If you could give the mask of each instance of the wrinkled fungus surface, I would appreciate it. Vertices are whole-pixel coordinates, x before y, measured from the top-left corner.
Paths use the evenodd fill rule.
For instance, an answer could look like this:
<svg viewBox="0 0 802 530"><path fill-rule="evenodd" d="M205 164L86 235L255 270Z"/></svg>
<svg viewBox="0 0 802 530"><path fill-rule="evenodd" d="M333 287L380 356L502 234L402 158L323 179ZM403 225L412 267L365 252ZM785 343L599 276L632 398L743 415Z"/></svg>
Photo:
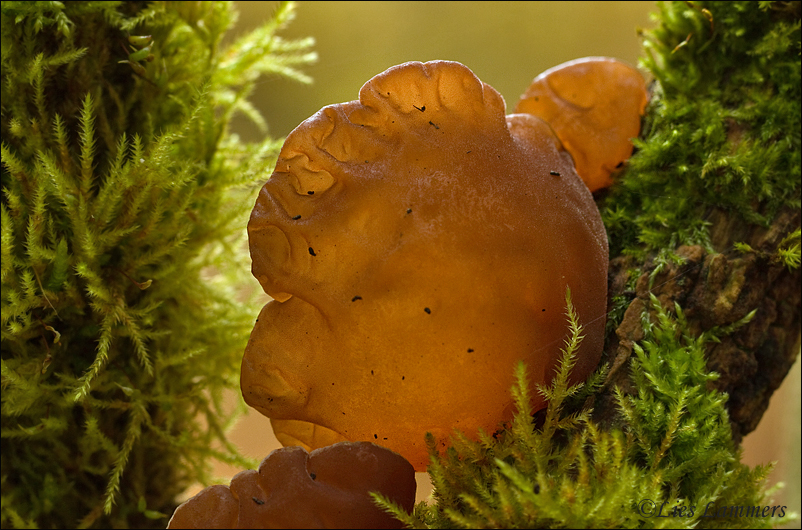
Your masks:
<svg viewBox="0 0 802 530"><path fill-rule="evenodd" d="M638 136L641 120L648 98L644 79L635 68L615 59L603 57L588 57L561 64L537 76L516 106L515 112L532 114L548 122L565 148L573 157L577 172L592 192L612 185L612 175L632 153L633 146L630 140Z"/></svg>
<svg viewBox="0 0 802 530"><path fill-rule="evenodd" d="M315 449L341 440L370 440L399 453L421 471L429 463L423 435L431 431L441 449L455 428L474 436L479 428L491 433L512 416L511 389L515 362L525 360L534 384L549 381L568 332L564 310L565 290L569 286L585 333L572 379L583 379L596 367L601 353L605 320L608 252L606 234L592 196L575 171L573 161L547 123L529 114L506 115L503 98L459 62L404 63L375 76L360 89L359 100L325 107L294 130L283 145L275 171L260 192L248 226L253 275L274 299L261 310L243 358L241 386L246 402L270 418L281 443ZM533 406L543 408L542 396L535 396Z"/></svg>
<svg viewBox="0 0 802 530"><path fill-rule="evenodd" d="M411 513L415 500L416 482L412 466L399 455L377 445L365 442L343 442L307 453L302 447L289 447L274 451L263 460L258 470L243 471L234 476L229 487L217 485L205 489L178 507L167 528L401 528L400 522L374 504L369 492L380 492Z"/></svg>

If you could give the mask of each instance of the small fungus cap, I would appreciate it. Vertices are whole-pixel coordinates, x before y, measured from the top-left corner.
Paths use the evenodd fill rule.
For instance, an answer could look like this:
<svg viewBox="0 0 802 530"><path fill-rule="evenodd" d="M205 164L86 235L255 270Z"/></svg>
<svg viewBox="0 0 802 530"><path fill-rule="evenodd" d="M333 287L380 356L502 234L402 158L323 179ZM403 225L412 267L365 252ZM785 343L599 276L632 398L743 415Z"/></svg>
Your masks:
<svg viewBox="0 0 802 530"><path fill-rule="evenodd" d="M531 114L540 118L550 125L565 148L573 157L577 172L592 192L609 186L613 183L611 175L632 155L633 146L631 140L639 135L641 118L648 100L647 89L643 78L635 68L615 59L604 57L588 57L563 63L538 75L516 105L515 112Z"/></svg>
<svg viewBox="0 0 802 530"><path fill-rule="evenodd" d="M430 462L423 436L431 431L439 448L446 447L455 428L475 437L479 428L491 433L512 417L513 370L517 361L525 360L534 383L545 383L552 377L567 331L564 302L569 286L585 333L572 379L582 380L595 368L601 354L606 306L607 238L592 195L575 172L571 158L546 122L525 113L507 117L503 98L459 62L437 61L397 65L369 80L359 92L359 100L325 107L296 128L287 138L272 175L259 194L248 225L253 274L273 299L260 312L243 359L241 383L244 400L269 418L280 442L312 449L343 440L372 441L398 452L422 472ZM535 395L532 407L543 408L543 398Z"/></svg>
<svg viewBox="0 0 802 530"><path fill-rule="evenodd" d="M302 447L289 447L275 450L263 460L258 469L239 472L232 480L229 487L217 485L205 489L178 507L167 528L402 528L401 522L375 505L369 492L379 492L409 512L413 510L416 488L415 474L411 464L399 455L372 443L364 442L342 442L307 453Z"/></svg>

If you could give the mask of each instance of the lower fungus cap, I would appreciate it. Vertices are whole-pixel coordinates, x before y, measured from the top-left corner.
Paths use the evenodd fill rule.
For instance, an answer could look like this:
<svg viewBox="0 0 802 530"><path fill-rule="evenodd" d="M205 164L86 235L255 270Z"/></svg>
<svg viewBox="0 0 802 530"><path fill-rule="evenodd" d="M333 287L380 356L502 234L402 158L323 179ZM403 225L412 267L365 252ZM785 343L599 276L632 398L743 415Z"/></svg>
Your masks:
<svg viewBox="0 0 802 530"><path fill-rule="evenodd" d="M261 311L243 358L241 385L246 402L270 418L280 441L310 449L345 439L372 441L396 451L422 471L429 461L423 435L430 431L442 448L455 428L474 436L479 428L489 433L512 417L513 366L524 359L536 384L550 380L568 330L564 310L565 290L569 286L585 333L572 378L583 380L597 365L602 347L606 305L607 238L592 196L574 170L573 161L545 121L523 114L506 117L503 98L459 62L404 63L373 78L362 87L358 101L328 106L297 127L285 140L274 172L258 196L248 227L254 275L273 298ZM543 408L542 397L534 397L533 407Z"/></svg>
<svg viewBox="0 0 802 530"><path fill-rule="evenodd" d="M376 505L369 492L379 492L408 512L412 511L415 499L416 483L413 467L401 456L375 444L364 442L342 442L309 453L300 447L283 448L274 451L264 459L257 470L243 471L234 476L229 487L218 485L207 488L179 506L168 524L168 528L402 528L402 523Z"/></svg>

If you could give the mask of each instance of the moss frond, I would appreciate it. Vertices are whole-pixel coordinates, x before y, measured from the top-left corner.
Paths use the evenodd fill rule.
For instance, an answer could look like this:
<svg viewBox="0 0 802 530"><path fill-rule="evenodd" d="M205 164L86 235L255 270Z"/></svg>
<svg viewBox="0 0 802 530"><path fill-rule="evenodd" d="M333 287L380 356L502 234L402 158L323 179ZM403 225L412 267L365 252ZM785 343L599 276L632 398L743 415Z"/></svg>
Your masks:
<svg viewBox="0 0 802 530"><path fill-rule="evenodd" d="M226 131L234 108L252 111L247 102L250 86L264 73L288 63L299 69L310 57L306 44L264 46L258 60L239 60L239 49L222 47L221 38L235 18L232 3L4 2L2 8L2 264L2 524L54 527L154 526L175 507L175 498L190 482L209 482L210 458L252 467L225 438L233 417L222 409L222 389L238 387L238 366L255 310L237 289L248 268L243 236L247 207L275 160L281 140L269 138L256 145L241 144ZM282 4L278 21L271 21L251 39L261 43L279 42L273 33L289 21L294 5ZM147 52L139 44L141 35L150 35Z"/></svg>
<svg viewBox="0 0 802 530"><path fill-rule="evenodd" d="M800 267L800 243L802 239L802 231L798 228L783 239L780 243L778 247L775 259L791 269L795 269Z"/></svg>

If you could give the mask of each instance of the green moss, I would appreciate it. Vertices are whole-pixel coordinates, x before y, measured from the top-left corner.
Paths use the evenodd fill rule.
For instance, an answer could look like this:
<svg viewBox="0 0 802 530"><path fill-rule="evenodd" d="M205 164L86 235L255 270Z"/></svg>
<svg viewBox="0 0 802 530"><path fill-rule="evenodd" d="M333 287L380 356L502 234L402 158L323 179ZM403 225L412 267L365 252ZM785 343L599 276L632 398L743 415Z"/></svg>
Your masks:
<svg viewBox="0 0 802 530"><path fill-rule="evenodd" d="M274 34L291 19L292 5L282 4L264 26L224 49L219 43L236 16L230 2L2 2L2 526L84 527L164 526L179 493L195 480L208 483L211 457L252 468L226 439L225 431L233 419L222 410L222 389L238 387L239 363L254 314L238 292L236 276L248 268L243 228L259 182L275 162L280 139L245 146L228 132L227 123L239 111L262 122L247 100L257 76L268 71L306 80L295 68L314 59L307 42L285 42Z"/></svg>
<svg viewBox="0 0 802 530"><path fill-rule="evenodd" d="M653 75L652 98L646 112L644 132L625 174L600 205L611 246L611 255L628 254L643 256L650 251L672 252L677 246L698 244L711 249L707 218L713 208L735 213L745 223L767 226L782 207L800 208L800 132L800 21L797 3L712 2L680 3L659 3L658 28L644 34L645 56L640 63Z"/></svg>
<svg viewBox="0 0 802 530"><path fill-rule="evenodd" d="M608 310L605 335L615 331L623 319L624 314L630 302L629 298L624 295L615 295L611 298L610 307Z"/></svg>
<svg viewBox="0 0 802 530"><path fill-rule="evenodd" d="M785 237L779 244L776 252L772 259L782 263L787 267L791 269L799 268L801 259L800 243L802 239L802 231L799 227L795 231Z"/></svg>

